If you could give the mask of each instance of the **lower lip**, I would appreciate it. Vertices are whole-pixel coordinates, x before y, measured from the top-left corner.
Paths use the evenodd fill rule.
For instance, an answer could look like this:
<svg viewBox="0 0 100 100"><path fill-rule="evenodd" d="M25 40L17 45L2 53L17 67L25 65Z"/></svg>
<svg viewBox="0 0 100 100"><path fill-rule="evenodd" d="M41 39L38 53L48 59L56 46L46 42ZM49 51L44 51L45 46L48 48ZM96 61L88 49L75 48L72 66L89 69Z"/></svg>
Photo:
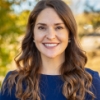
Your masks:
<svg viewBox="0 0 100 100"><path fill-rule="evenodd" d="M58 43L56 46L54 46L50 47L43 44L47 49L53 49L59 45Z"/></svg>

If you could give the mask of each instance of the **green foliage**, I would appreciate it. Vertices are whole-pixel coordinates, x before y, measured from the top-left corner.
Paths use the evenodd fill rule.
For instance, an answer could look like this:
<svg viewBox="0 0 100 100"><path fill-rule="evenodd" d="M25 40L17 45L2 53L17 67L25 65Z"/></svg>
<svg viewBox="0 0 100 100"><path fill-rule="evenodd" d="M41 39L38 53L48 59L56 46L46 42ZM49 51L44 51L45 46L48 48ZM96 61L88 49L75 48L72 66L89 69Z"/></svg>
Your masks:
<svg viewBox="0 0 100 100"><path fill-rule="evenodd" d="M13 9L10 7L15 4L20 5L21 2L26 0L20 0L22 1L16 0L0 0L0 77L4 76L5 75L8 68L6 67L13 61L14 57L18 54L18 47L20 43L20 42L19 38L25 33L25 29L27 21L28 15L29 15L29 11L28 10L26 11L21 12L19 15L15 13Z"/></svg>
<svg viewBox="0 0 100 100"><path fill-rule="evenodd" d="M86 17L90 23L91 24L92 24L94 29L97 29L95 28L100 27L100 9L98 8L99 9L95 9L95 6L91 5L90 4L87 0L87 4L86 2L85 7L84 13L86 16Z"/></svg>

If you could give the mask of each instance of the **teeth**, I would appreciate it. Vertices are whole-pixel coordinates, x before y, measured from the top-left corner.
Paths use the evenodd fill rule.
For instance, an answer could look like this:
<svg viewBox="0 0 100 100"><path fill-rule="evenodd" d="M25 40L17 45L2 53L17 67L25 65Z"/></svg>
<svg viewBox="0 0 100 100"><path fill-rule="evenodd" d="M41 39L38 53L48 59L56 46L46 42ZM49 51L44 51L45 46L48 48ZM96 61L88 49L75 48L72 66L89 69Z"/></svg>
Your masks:
<svg viewBox="0 0 100 100"><path fill-rule="evenodd" d="M43 44L46 46L50 47L57 46L57 44Z"/></svg>

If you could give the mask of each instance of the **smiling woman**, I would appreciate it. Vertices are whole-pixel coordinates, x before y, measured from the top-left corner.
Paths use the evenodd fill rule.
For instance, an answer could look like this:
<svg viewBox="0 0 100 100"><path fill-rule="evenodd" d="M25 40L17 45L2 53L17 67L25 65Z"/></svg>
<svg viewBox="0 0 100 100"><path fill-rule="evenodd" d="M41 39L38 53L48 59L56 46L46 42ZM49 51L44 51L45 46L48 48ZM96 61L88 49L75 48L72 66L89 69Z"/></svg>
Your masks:
<svg viewBox="0 0 100 100"><path fill-rule="evenodd" d="M49 58L47 57L52 58L56 58L56 60L58 56L58 58L62 58L58 60L62 61L60 60L65 57L61 57L65 55L64 52L68 44L69 33L67 28L64 23L53 8L47 7L49 8L47 8L42 11L41 12L38 16L35 24L34 30L33 34L34 32L34 38L33 36L35 43L36 47L37 47L41 54L41 58L46 60L47 59ZM48 19L47 17L48 15Z"/></svg>
<svg viewBox="0 0 100 100"><path fill-rule="evenodd" d="M65 55L64 57L65 53L66 52L64 52L68 44L69 34L69 32L63 21L61 19L53 8L48 7L46 8L39 13L41 14L39 14L35 23L33 35L34 35L33 39L34 37L35 44L37 48L40 52L42 63L41 69L42 67L42 70L43 68L42 73L44 72L50 74L60 74L59 72L60 66L64 61ZM48 63L51 63L49 65L48 67ZM47 64L44 62L48 62ZM47 17L48 15L48 19ZM55 63L55 67L54 65ZM49 62L48 61L49 59Z"/></svg>
<svg viewBox="0 0 100 100"><path fill-rule="evenodd" d="M84 53L78 45L77 38L77 27L76 22L72 13L70 9L67 4L66 4L61 0L42 0L37 3L37 4L33 10L30 14L27 26L27 31L24 38L22 42L22 52L19 56L17 60L15 57L15 60L18 70L12 71L9 72L6 77L3 83L0 95L0 100L100 100L100 95L99 97L100 89L100 79L98 73L93 71L89 69L85 69L85 65L87 61L87 58Z"/></svg>

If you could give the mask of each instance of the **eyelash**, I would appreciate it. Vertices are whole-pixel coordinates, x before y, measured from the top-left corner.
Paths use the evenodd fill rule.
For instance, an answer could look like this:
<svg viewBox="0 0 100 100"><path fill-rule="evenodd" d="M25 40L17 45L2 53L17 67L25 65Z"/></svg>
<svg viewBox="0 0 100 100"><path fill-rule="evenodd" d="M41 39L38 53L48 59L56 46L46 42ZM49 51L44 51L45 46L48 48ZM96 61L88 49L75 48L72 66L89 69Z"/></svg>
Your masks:
<svg viewBox="0 0 100 100"><path fill-rule="evenodd" d="M63 27L59 26L58 25L57 29L63 29Z"/></svg>
<svg viewBox="0 0 100 100"><path fill-rule="evenodd" d="M38 29L42 30L47 28L40 26L39 25Z"/></svg>
<svg viewBox="0 0 100 100"><path fill-rule="evenodd" d="M43 30L47 29L46 28L42 26L39 26L38 29ZM59 26L57 26L56 29L63 29L63 27Z"/></svg>

